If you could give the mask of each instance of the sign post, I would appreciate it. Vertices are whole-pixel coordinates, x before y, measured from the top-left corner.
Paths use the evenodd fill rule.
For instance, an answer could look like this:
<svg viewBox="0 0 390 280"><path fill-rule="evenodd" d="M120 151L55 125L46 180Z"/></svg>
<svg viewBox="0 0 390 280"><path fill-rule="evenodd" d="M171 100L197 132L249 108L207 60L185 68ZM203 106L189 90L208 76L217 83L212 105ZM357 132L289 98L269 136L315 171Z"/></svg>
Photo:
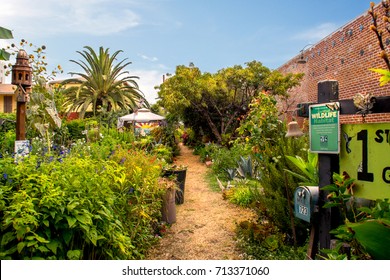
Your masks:
<svg viewBox="0 0 390 280"><path fill-rule="evenodd" d="M318 211L317 216L312 221L312 225L308 247L307 255L309 259L314 259L319 251L324 248L329 249L331 237L330 231L339 224L337 209L323 208L323 206L326 202L328 193L321 188L332 183L332 174L339 171L339 113L338 90L338 82L333 80L327 80L318 82L318 105L313 105L309 107L310 145L311 152L318 153L319 188Z"/></svg>

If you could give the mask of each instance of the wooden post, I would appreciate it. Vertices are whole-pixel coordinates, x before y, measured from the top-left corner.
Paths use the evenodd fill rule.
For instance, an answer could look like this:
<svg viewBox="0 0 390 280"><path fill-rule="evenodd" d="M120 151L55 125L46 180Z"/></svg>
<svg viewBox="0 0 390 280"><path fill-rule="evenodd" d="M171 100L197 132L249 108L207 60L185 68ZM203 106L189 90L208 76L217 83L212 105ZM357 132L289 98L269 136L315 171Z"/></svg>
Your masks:
<svg viewBox="0 0 390 280"><path fill-rule="evenodd" d="M327 200L328 193L321 190L321 188L333 183L332 177L334 172L339 172L339 156L336 154L323 154L319 153L319 186L320 190L319 195L319 212L318 212L315 220L312 225L307 256L310 259L314 259L321 249L326 249L330 248L330 241L331 239L330 230L336 227L338 222L338 211L334 208L324 208L322 207ZM318 104L338 101L339 97L338 92L338 82L333 80L328 81L320 81L318 84Z"/></svg>
<svg viewBox="0 0 390 280"><path fill-rule="evenodd" d="M21 102L17 101L17 105L16 124L16 140L25 140L26 138L26 102Z"/></svg>

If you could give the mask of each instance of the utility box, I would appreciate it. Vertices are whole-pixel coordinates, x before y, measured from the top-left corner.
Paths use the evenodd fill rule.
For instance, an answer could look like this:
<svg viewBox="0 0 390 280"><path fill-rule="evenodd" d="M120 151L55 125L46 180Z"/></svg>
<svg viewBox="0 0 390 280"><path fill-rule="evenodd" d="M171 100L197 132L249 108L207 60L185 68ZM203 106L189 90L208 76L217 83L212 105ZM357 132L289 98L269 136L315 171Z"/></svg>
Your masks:
<svg viewBox="0 0 390 280"><path fill-rule="evenodd" d="M319 186L300 186L295 190L294 197L294 208L295 216L298 218L308 222L311 222L312 217L314 212L318 212Z"/></svg>

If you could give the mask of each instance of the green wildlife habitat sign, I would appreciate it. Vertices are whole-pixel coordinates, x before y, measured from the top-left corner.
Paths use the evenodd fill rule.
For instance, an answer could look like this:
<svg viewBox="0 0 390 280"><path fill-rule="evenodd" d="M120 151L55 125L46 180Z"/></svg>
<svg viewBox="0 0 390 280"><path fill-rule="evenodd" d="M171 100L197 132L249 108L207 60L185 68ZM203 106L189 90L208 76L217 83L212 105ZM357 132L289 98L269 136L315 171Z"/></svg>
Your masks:
<svg viewBox="0 0 390 280"><path fill-rule="evenodd" d="M335 154L339 153L339 109L338 111L339 105L338 101L333 103L329 103L316 105L311 105L309 111L310 149L311 152L316 153L324 153Z"/></svg>
<svg viewBox="0 0 390 280"><path fill-rule="evenodd" d="M341 126L341 133L340 166L340 173L346 172L352 178L358 179L355 181L354 196L373 200L378 199L390 198L390 123L376 123L374 124L345 124Z"/></svg>

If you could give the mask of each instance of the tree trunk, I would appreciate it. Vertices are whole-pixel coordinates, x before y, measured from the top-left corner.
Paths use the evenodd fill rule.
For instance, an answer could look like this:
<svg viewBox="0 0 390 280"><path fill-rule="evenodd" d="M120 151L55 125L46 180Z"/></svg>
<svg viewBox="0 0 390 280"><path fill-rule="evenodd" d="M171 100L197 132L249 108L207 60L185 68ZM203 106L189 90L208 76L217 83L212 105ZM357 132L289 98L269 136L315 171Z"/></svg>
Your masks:
<svg viewBox="0 0 390 280"><path fill-rule="evenodd" d="M211 129L211 130L216 138L219 144L222 142L222 137L220 132L219 132L217 127L213 122L207 110L203 108L199 108L198 106L198 111L205 117L208 124Z"/></svg>

